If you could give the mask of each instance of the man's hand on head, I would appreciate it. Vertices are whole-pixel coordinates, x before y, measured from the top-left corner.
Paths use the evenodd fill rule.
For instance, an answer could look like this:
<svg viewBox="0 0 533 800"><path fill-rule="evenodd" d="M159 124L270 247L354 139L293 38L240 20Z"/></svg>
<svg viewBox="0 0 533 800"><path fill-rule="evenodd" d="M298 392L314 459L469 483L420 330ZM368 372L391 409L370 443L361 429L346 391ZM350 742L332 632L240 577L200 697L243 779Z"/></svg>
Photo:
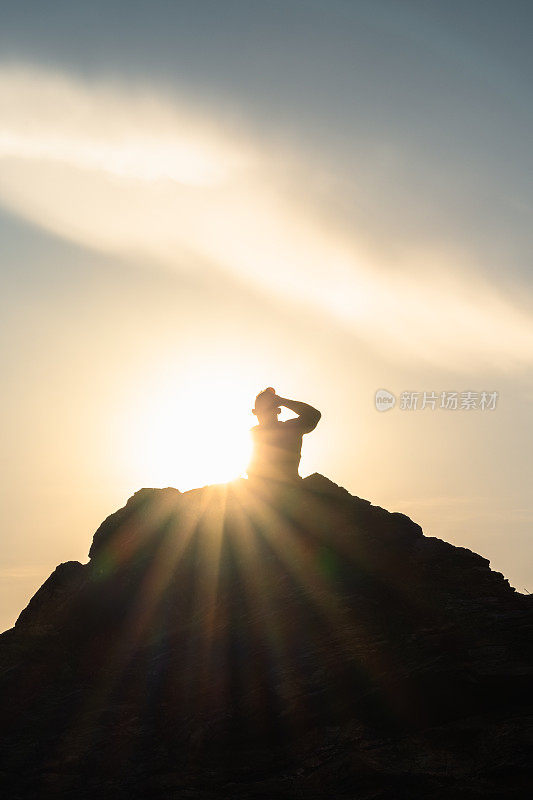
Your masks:
<svg viewBox="0 0 533 800"><path fill-rule="evenodd" d="M268 388L264 391L269 393L269 401L271 401L273 407L277 407L279 405L283 405L284 399L277 395L273 387L266 387Z"/></svg>

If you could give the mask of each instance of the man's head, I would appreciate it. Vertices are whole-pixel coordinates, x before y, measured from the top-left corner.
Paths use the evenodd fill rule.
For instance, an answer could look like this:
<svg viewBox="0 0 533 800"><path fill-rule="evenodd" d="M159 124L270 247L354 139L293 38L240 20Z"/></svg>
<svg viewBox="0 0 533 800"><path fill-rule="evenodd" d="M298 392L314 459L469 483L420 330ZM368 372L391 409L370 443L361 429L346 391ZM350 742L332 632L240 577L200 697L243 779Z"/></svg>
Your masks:
<svg viewBox="0 0 533 800"><path fill-rule="evenodd" d="M280 414L281 410L277 403L278 398L273 387L269 387L258 394L255 401L255 405L253 412L257 417L260 424L266 424L271 423L277 420L277 416Z"/></svg>

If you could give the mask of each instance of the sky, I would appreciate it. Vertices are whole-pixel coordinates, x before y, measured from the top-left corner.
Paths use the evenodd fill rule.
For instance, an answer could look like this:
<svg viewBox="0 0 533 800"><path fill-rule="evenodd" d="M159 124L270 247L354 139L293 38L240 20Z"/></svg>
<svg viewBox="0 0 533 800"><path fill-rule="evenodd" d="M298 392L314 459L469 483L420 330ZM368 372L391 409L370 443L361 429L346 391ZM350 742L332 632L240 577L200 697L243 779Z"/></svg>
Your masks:
<svg viewBox="0 0 533 800"><path fill-rule="evenodd" d="M388 0L182 1L3 2L0 35L0 332L2 472L0 484L0 630L7 629L58 562L86 559L92 536L101 521L143 486L174 486L184 490L244 474L255 393L271 384L281 396L309 402L323 413L318 429L304 439L301 475L317 471L375 504L410 515L426 532L480 553L520 591L533 591L531 475L533 378L533 290L531 278L532 176L531 27L533 12L530 2ZM396 395L395 408L378 411L374 393L381 388ZM442 393L458 392L459 408L440 408ZM497 393L495 408L480 408L482 392ZM415 393L418 408L402 408L403 393ZM473 392L476 408L461 408L462 392ZM423 393L435 392L437 402L422 409Z"/></svg>

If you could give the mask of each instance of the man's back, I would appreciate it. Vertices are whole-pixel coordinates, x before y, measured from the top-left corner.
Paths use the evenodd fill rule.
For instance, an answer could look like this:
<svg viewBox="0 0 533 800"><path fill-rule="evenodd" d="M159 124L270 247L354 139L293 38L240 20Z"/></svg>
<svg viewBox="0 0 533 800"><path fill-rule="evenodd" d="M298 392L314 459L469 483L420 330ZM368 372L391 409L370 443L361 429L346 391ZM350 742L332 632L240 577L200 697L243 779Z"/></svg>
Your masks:
<svg viewBox="0 0 533 800"><path fill-rule="evenodd" d="M256 425L251 430L253 442L253 452L248 471L250 477L259 477L286 480L293 480L299 478L298 469L301 457L302 438L304 431L297 419L286 422L277 421L268 426Z"/></svg>
<svg viewBox="0 0 533 800"><path fill-rule="evenodd" d="M298 469L301 457L302 438L304 434L314 430L321 416L320 412L308 404L279 397L271 387L257 395L254 411L259 420L259 424L250 429L253 440L253 454L247 471L250 478L258 477L284 481L294 481L299 479ZM276 417L280 412L280 406L285 406L299 415L298 417L281 423Z"/></svg>

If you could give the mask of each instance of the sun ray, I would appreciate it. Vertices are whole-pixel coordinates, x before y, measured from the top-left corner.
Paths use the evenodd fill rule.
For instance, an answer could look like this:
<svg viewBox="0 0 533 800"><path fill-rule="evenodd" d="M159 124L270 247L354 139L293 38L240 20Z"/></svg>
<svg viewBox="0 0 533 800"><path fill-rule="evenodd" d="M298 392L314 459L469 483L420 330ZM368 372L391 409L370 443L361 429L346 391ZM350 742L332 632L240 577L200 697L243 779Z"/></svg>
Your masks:
<svg viewBox="0 0 533 800"><path fill-rule="evenodd" d="M324 527L320 525L321 518L330 525L332 520L320 502L307 498L312 507L308 514L316 521L306 532L307 544L301 539L296 525L279 510L279 490L277 500L272 502L272 493L256 486L240 496L246 498L247 513L258 521L261 534L288 570L294 581L294 587L304 591L305 601L317 611L323 624L339 649L338 655L355 668L365 672L372 684L377 685L387 672L387 664L376 650L366 650L365 663L361 663L361 642L372 642L376 634L361 615L354 615L354 610L341 601L335 587L324 575L313 551L312 530ZM394 692L390 687L380 686L392 709L402 713ZM256 593L260 590L260 583L249 584ZM281 647L277 651L281 657Z"/></svg>

